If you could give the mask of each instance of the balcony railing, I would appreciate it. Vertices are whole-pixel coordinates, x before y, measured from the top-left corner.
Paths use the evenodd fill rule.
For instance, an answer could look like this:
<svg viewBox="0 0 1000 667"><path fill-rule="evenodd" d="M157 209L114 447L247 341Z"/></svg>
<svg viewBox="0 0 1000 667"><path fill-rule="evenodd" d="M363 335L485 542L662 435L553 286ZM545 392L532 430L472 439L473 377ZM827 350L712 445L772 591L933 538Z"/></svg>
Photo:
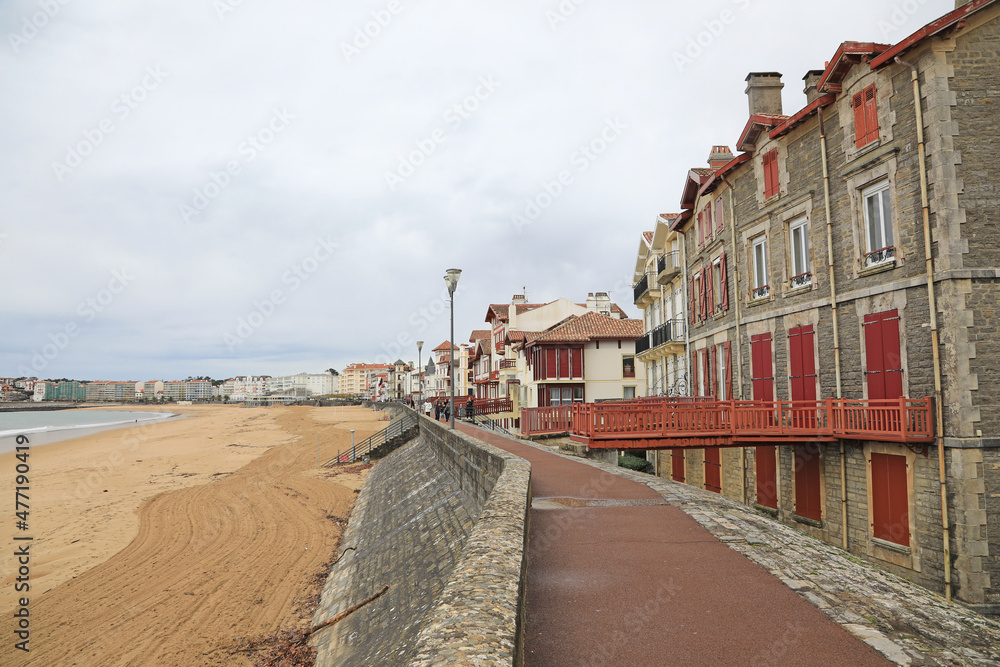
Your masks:
<svg viewBox="0 0 1000 667"><path fill-rule="evenodd" d="M572 405L557 406L534 408L522 408L521 413L521 425L522 435L526 436L559 433L565 433L569 431L572 423Z"/></svg>
<svg viewBox="0 0 1000 667"><path fill-rule="evenodd" d="M642 297L649 291L649 275L646 273L634 287L634 299L633 303L638 303Z"/></svg>
<svg viewBox="0 0 1000 667"><path fill-rule="evenodd" d="M694 402L669 399L573 405L571 433L575 439L588 443L590 447L628 449L628 440L636 443L636 449L678 446L702 447L707 445L738 446L785 441L831 440L840 439L920 443L934 441L930 398L912 399L905 398L888 400L858 400L829 398L821 401L706 401Z"/></svg>
<svg viewBox="0 0 1000 667"><path fill-rule="evenodd" d="M513 411L513 403L511 398L504 398L482 399L474 399L473 406L476 415L487 415L511 412Z"/></svg>
<svg viewBox="0 0 1000 667"><path fill-rule="evenodd" d="M769 294L769 285L762 285L762 286L752 289L751 294L751 301L759 300L768 298Z"/></svg>
<svg viewBox="0 0 1000 667"><path fill-rule="evenodd" d="M811 284L811 272L808 271L795 276L790 279L790 285L792 289L806 286Z"/></svg>
<svg viewBox="0 0 1000 667"><path fill-rule="evenodd" d="M670 251L661 256L657 261L657 267L658 283L664 284L675 277L680 271L679 255L678 251Z"/></svg>
<svg viewBox="0 0 1000 667"><path fill-rule="evenodd" d="M650 335L652 339L651 343L654 348L667 343L672 342L681 341L684 336L684 320L680 318L675 318L666 322L653 330Z"/></svg>
<svg viewBox="0 0 1000 667"><path fill-rule="evenodd" d="M516 368L516 360L512 359L501 359L499 367L501 370L505 369Z"/></svg>
<svg viewBox="0 0 1000 667"><path fill-rule="evenodd" d="M868 268L887 263L894 260L895 256L895 250L894 246L888 246L866 254L864 262L864 268Z"/></svg>
<svg viewBox="0 0 1000 667"><path fill-rule="evenodd" d="M638 354L645 352L651 348L651 331L643 334L640 338L636 339L635 344L635 353Z"/></svg>

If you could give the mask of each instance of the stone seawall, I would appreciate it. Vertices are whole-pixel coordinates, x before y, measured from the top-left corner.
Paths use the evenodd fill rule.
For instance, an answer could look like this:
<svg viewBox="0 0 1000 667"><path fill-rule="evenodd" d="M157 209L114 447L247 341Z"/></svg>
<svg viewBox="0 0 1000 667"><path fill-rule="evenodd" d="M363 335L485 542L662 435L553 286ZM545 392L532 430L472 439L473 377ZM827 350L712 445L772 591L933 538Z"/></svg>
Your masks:
<svg viewBox="0 0 1000 667"><path fill-rule="evenodd" d="M466 664L513 665L521 663L520 632L523 609L523 590L530 467L527 462L421 416L419 436L377 463L365 482L342 543L344 556L331 570L314 623L322 623L388 586L388 592L335 624L316 633L317 665L441 665Z"/></svg>

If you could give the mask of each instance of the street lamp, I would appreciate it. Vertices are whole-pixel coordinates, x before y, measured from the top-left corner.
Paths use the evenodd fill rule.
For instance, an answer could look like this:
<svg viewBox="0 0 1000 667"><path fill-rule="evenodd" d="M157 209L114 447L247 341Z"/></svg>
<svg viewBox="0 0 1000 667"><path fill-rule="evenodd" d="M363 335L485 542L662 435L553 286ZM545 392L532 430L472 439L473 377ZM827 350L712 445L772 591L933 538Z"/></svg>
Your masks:
<svg viewBox="0 0 1000 667"><path fill-rule="evenodd" d="M423 408L422 391L422 385L423 373L421 355L423 341L417 341L418 353L418 365L417 369L418 375L418 403L417 407L418 413L422 413Z"/></svg>
<svg viewBox="0 0 1000 667"><path fill-rule="evenodd" d="M454 430L455 422L455 416L454 393L455 392L454 363L454 295L461 273L461 269L448 269L444 278L449 293L450 299L451 323L450 358L450 428Z"/></svg>

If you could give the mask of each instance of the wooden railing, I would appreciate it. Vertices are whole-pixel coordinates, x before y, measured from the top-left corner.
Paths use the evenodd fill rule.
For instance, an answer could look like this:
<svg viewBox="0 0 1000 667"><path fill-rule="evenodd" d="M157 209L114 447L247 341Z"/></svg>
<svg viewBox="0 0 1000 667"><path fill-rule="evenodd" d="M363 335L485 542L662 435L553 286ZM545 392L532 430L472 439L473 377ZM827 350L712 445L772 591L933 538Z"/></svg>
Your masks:
<svg viewBox="0 0 1000 667"><path fill-rule="evenodd" d="M712 437L714 445L724 441L733 444L801 438L866 440L904 442L929 442L934 440L930 398L879 400L828 399L817 401L697 401L664 398L657 400L588 404L574 404L571 408L570 434L593 441L608 440L683 440Z"/></svg>
<svg viewBox="0 0 1000 667"><path fill-rule="evenodd" d="M532 408L521 408L521 434L527 436L569 432L572 424L572 405Z"/></svg>
<svg viewBox="0 0 1000 667"><path fill-rule="evenodd" d="M498 414L513 411L513 403L511 398L495 398L493 399L474 399L473 404L475 414L482 415ZM456 397L456 403L460 400Z"/></svg>

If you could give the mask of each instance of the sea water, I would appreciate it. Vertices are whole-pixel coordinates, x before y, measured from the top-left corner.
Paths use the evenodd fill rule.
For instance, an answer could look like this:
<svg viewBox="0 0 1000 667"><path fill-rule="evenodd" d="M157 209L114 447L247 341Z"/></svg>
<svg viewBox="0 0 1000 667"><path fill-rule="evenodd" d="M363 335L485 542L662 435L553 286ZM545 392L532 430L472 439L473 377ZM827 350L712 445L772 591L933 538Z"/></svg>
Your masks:
<svg viewBox="0 0 1000 667"><path fill-rule="evenodd" d="M16 437L20 435L27 436L31 445L49 444L56 441L79 437L107 429L155 423L177 416L175 413L165 412L110 410L69 409L65 410L36 410L0 412L0 453L14 451Z"/></svg>

